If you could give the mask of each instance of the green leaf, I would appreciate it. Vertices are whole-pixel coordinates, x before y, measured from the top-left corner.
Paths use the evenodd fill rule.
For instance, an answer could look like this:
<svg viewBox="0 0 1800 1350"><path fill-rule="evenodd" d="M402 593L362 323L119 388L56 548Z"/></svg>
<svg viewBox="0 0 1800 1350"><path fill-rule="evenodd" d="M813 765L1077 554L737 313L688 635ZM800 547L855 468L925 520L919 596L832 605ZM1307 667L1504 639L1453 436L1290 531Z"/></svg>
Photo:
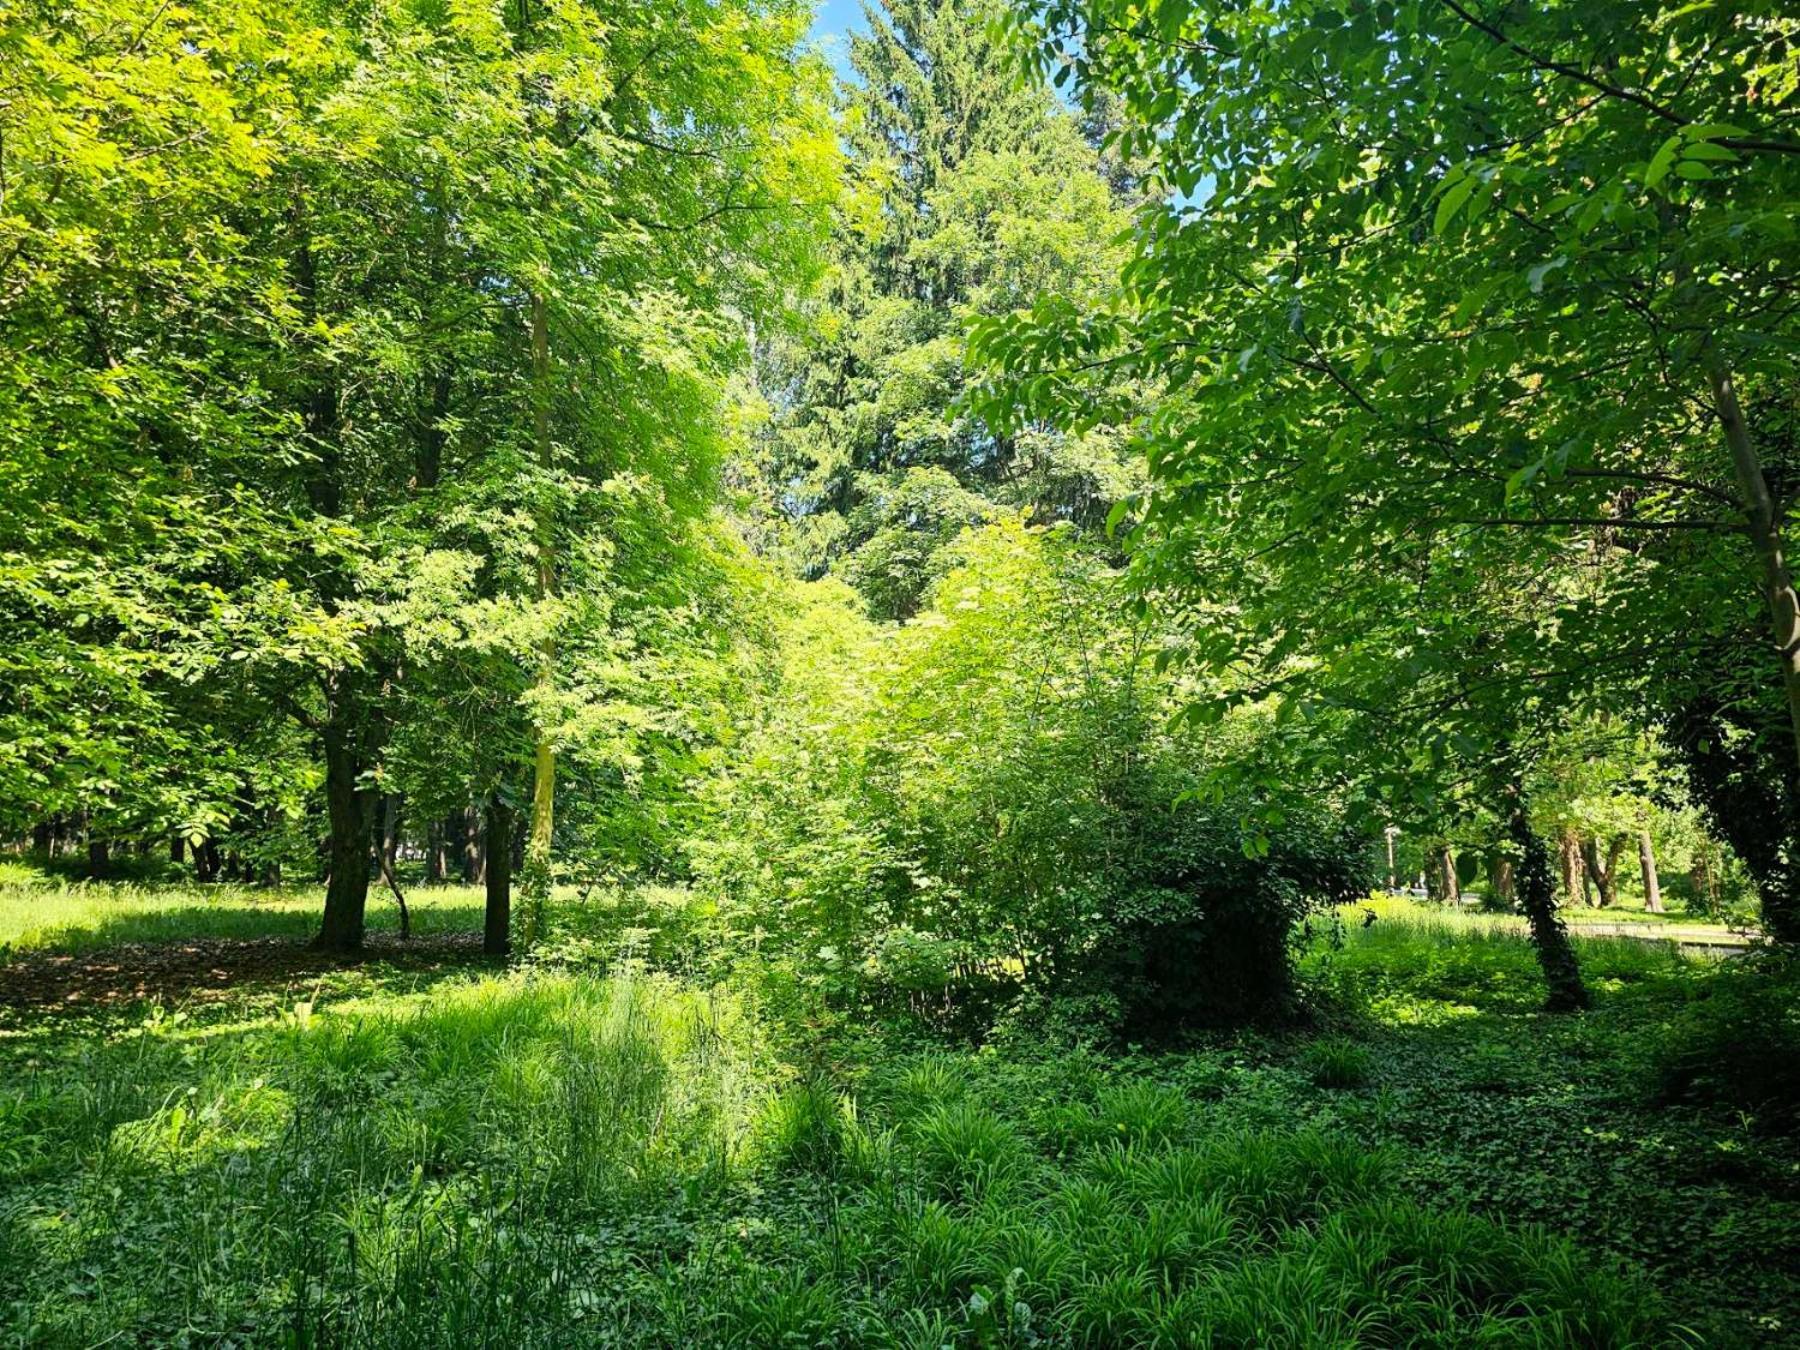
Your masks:
<svg viewBox="0 0 1800 1350"><path fill-rule="evenodd" d="M1683 145L1683 137L1678 134L1668 138L1657 151L1648 164L1644 177L1644 183L1647 188L1653 188L1665 178L1675 163Z"/></svg>
<svg viewBox="0 0 1800 1350"><path fill-rule="evenodd" d="M1440 199L1434 216L1433 229L1435 234L1442 235L1478 185L1480 180L1472 176L1465 176L1447 188Z"/></svg>

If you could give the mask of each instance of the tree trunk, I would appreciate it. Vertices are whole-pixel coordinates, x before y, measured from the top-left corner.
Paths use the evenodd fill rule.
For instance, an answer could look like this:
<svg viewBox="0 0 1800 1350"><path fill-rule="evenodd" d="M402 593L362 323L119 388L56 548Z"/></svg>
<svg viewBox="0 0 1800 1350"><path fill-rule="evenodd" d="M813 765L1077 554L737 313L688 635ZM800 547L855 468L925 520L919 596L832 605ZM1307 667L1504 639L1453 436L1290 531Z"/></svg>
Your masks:
<svg viewBox="0 0 1800 1350"><path fill-rule="evenodd" d="M41 821L33 826L31 838L33 851L49 857L52 840L52 830L49 821Z"/></svg>
<svg viewBox="0 0 1800 1350"><path fill-rule="evenodd" d="M1392 892L1397 889L1397 879L1395 849L1395 830L1390 827L1385 833L1387 868L1387 891Z"/></svg>
<svg viewBox="0 0 1800 1350"><path fill-rule="evenodd" d="M1645 898L1646 912L1663 914L1664 910L1651 836L1648 829L1640 829L1637 838L1639 858Z"/></svg>
<svg viewBox="0 0 1800 1350"><path fill-rule="evenodd" d="M486 864L485 873L486 899L484 918L484 952L489 955L506 956L510 949L511 862L514 811L496 793L490 799L486 809Z"/></svg>
<svg viewBox="0 0 1800 1350"><path fill-rule="evenodd" d="M1716 413L1731 456L1734 474L1761 570L1774 650L1779 659L1796 760L1800 763L1800 596L1796 593L1780 532L1780 517L1735 390L1733 378L1716 346L1708 345L1705 362Z"/></svg>
<svg viewBox="0 0 1800 1350"><path fill-rule="evenodd" d="M1443 894L1448 903L1453 906L1460 904L1461 899L1460 888L1455 859L1451 847L1447 844L1442 848L1439 862L1442 870L1442 878Z"/></svg>
<svg viewBox="0 0 1800 1350"><path fill-rule="evenodd" d="M474 805L470 805L463 811L463 844L462 867L463 880L465 884L472 885L482 882L485 874L485 864L482 836L481 809Z"/></svg>
<svg viewBox="0 0 1800 1350"><path fill-rule="evenodd" d="M390 874L395 873L401 841L401 832L403 820L403 797L397 793L383 793L381 799L380 865L383 871Z"/></svg>
<svg viewBox="0 0 1800 1350"><path fill-rule="evenodd" d="M1559 833L1559 846L1564 900L1565 906L1574 907L1582 898L1578 891L1578 878L1581 874L1582 865L1577 841L1572 832L1565 828Z"/></svg>
<svg viewBox="0 0 1800 1350"><path fill-rule="evenodd" d="M217 881L221 868L220 852L216 840L206 839L194 849L194 859L197 880L204 885Z"/></svg>
<svg viewBox="0 0 1800 1350"><path fill-rule="evenodd" d="M522 872L525 905L524 939L528 946L540 931L551 885L551 858L554 830L554 805L556 766L554 743L540 713L540 723L534 727L534 779L529 836ZM531 293L531 345L534 403L534 437L540 468L547 471L554 467L554 456L551 436L550 373L546 306L541 292ZM554 523L547 499L539 505L537 516L537 596L545 602L555 593ZM540 710L547 708L553 688L556 648L554 635L548 630L540 645L537 680Z"/></svg>
<svg viewBox="0 0 1800 1350"><path fill-rule="evenodd" d="M1510 857L1502 856L1496 859L1494 871L1494 881L1496 897L1510 909L1515 899L1514 862Z"/></svg>
<svg viewBox="0 0 1800 1350"><path fill-rule="evenodd" d="M90 880L106 880L110 874L110 853L108 841L90 837L87 846L87 875Z"/></svg>
<svg viewBox="0 0 1800 1350"><path fill-rule="evenodd" d="M444 821L435 819L429 824L426 845L426 865L425 880L428 885L442 884L445 874L445 864Z"/></svg>
<svg viewBox="0 0 1800 1350"><path fill-rule="evenodd" d="M1541 840L1531 829L1522 798L1514 803L1509 830L1521 856L1516 873L1518 889L1532 939L1547 985L1546 1011L1571 1012L1589 1007L1589 996L1581 977L1577 958L1556 908L1554 886L1548 854Z"/></svg>
<svg viewBox="0 0 1800 1350"><path fill-rule="evenodd" d="M1603 862L1600 856L1598 839L1590 838L1582 841L1581 850L1587 873L1593 882L1600 898L1600 908L1612 907L1616 901L1616 879L1612 865L1617 856L1616 845L1610 846L1607 860Z"/></svg>
<svg viewBox="0 0 1800 1350"><path fill-rule="evenodd" d="M370 871L370 844L376 794L358 784L362 769L342 721L335 715L322 728L326 774L326 790L330 835L329 845L330 867L322 926L312 945L317 949L350 953L362 949Z"/></svg>

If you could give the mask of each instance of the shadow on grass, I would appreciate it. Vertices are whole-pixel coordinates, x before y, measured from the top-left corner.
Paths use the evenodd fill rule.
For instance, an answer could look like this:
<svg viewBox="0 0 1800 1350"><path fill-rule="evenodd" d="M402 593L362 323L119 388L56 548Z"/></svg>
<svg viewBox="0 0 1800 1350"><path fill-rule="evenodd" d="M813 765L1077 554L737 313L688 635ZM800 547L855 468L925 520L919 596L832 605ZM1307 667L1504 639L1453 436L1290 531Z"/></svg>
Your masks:
<svg viewBox="0 0 1800 1350"><path fill-rule="evenodd" d="M371 906L364 952L348 955L315 951L307 945L318 929L321 907L302 906L291 898L268 900L232 897L172 908L111 909L58 928L36 930L27 949L0 952L0 1007L77 1010L150 1001L223 998L235 992L290 984L306 977L371 962L424 973L481 963L481 907L473 897L457 893L414 904L412 939L401 940L395 908Z"/></svg>

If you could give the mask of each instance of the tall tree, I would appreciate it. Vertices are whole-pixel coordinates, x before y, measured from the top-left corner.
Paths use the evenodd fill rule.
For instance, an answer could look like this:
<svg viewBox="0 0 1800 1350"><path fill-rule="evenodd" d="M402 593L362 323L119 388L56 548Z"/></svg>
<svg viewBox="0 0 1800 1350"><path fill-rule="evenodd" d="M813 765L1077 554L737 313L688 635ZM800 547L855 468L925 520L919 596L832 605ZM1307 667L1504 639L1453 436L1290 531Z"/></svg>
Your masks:
<svg viewBox="0 0 1800 1350"><path fill-rule="evenodd" d="M1029 403L1102 413L1119 372L1167 380L1176 393L1146 429L1156 487L1143 508L1148 569L1190 594L1212 585L1236 607L1203 638L1226 661L1303 649L1336 663L1381 606L1417 614L1415 599L1384 584L1422 561L1566 578L1546 612L1471 611L1454 624L1461 645L1435 654L1454 678L1483 684L1488 647L1505 645L1516 697L1684 717L1691 704L1749 701L1752 737L1779 727L1789 771L1800 756L1793 593L1781 545L1796 322L1793 204L1800 191L1791 23L1772 2L1722 8L1615 3L1521 6L1250 0L1199 8L1178 0L1050 0L1021 19L1038 70L1056 69L1124 101L1123 145L1155 165L1119 306L1087 314L1053 306L983 333L982 349L1016 374ZM1752 830L1782 842L1762 875L1769 928L1800 936L1793 793L1767 792ZM1236 539L1238 564L1199 582L1187 540ZM1760 656L1744 636L1761 624Z"/></svg>
<svg viewBox="0 0 1800 1350"><path fill-rule="evenodd" d="M862 592L879 618L905 617L917 608L928 585L951 565L945 547L965 528L1025 507L1041 518L1100 522L1112 501L1136 485L1113 431L997 437L957 402L965 386L962 333L973 316L1005 313L1042 291L1092 299L1123 256L1114 241L1127 224L1121 200L1079 121L1043 84L1013 79L993 38L998 0L884 0L867 8L868 33L853 34L839 122L855 179L838 212L828 273L810 330L798 341L765 343L762 368L773 411L757 475L770 514L782 520L781 545L805 575L835 569Z"/></svg>

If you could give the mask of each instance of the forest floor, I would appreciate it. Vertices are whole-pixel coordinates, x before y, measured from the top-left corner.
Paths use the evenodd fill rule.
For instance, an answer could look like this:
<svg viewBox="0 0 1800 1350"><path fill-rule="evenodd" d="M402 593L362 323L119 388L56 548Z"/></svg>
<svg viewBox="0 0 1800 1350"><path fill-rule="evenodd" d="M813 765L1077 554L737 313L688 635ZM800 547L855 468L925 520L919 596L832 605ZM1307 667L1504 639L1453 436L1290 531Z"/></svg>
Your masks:
<svg viewBox="0 0 1800 1350"><path fill-rule="evenodd" d="M1701 1100L1670 1100L1658 1048L1724 995L1744 962L1685 959L1671 943L1580 939L1597 1008L1577 1019L1542 1016L1530 951L1507 926L1387 905L1375 924L1318 925L1301 965L1322 1014L1304 1030L1205 1036L1176 1048L1102 1046L1052 1032L1055 1008L1005 1018L978 1045L885 1007L833 1008L785 973L619 957L656 951L639 898L561 908L580 933L557 964L495 972L474 949L478 896L459 887L417 896L420 936L404 948L384 931L363 963L329 962L303 950L303 895L260 907L274 932L217 916L180 939L159 926L192 921L194 893L119 890L40 906L0 892L0 1206L0 1336L26 1343L680 1345L1279 1345L1531 1343L1793 1344L1800 1329L1800 1144L1778 1119Z"/></svg>

